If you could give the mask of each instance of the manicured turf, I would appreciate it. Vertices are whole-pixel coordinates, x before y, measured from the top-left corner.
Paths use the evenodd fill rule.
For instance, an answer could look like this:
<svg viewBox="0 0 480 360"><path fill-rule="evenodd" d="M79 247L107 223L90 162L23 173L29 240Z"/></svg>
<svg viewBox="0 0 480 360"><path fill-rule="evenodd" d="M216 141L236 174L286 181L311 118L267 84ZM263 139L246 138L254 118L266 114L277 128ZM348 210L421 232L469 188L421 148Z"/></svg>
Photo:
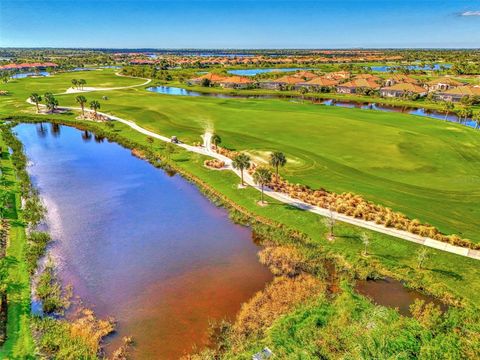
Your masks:
<svg viewBox="0 0 480 360"><path fill-rule="evenodd" d="M17 211L11 211L6 215L10 220L11 228L8 247L7 248L6 256L2 261L5 263L8 270L7 287L8 308L7 329L7 340L0 349L0 358L23 359L28 359L32 356L34 349L33 341L30 330L30 278L25 261L25 247L26 243L25 230L23 224L19 220ZM7 151L4 151L1 161L1 169L5 176L6 184L2 189L15 193L15 209L18 209L20 202L20 198L14 170ZM0 146L5 150L6 148L0 135Z"/></svg>
<svg viewBox="0 0 480 360"><path fill-rule="evenodd" d="M289 180L338 192L350 191L361 194L369 199L439 227L444 233L457 233L474 241L480 241L480 173L478 169L480 162L480 132L462 126L410 115L328 107L275 100L247 100L165 96L149 93L140 89L109 92L110 100L103 102L103 110L130 119L149 129L165 135L175 135L188 142L198 141L205 129L210 127L220 134L225 146L266 157L269 151L278 150L286 153L289 163L283 173ZM66 96L64 102L72 104L71 96ZM91 94L90 97L100 98L102 94Z"/></svg>
<svg viewBox="0 0 480 360"><path fill-rule="evenodd" d="M223 145L265 158L271 150L285 151L289 162L283 173L291 181L338 192L350 191L360 194L373 201L434 225L446 233L456 233L477 242L480 241L480 195L480 132L463 126L411 115L329 107L312 104L277 100L227 99L159 95L140 88L116 91L89 93L84 95L90 100L95 98L101 102L103 111L137 121L141 125L160 134L175 135L187 142L199 141L206 128L213 128L223 138ZM71 74L36 80L51 83L54 88L68 87ZM9 84L13 99L26 97L24 90L17 90L14 84ZM75 106L74 95L59 96L60 104ZM101 100L102 95L107 95L109 100ZM33 92L35 83L27 87ZM26 84L34 79L25 79ZM95 72L84 72L90 76ZM122 83L125 78L117 78Z"/></svg>

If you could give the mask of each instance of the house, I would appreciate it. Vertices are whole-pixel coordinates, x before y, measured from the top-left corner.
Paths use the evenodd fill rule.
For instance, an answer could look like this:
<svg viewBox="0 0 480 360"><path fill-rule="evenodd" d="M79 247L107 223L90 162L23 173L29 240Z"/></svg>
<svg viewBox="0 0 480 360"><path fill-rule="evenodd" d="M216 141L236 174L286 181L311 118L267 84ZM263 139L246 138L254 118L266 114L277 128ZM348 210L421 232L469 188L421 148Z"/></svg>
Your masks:
<svg viewBox="0 0 480 360"><path fill-rule="evenodd" d="M382 83L383 79L379 77L372 74L364 73L366 74L359 74L354 76L354 79L362 79L369 80L380 83L381 81Z"/></svg>
<svg viewBox="0 0 480 360"><path fill-rule="evenodd" d="M58 65L54 63L50 62L46 62L44 63L28 63L14 64L14 63L1 66L0 67L0 71L16 71L21 70L40 69L53 68L58 67Z"/></svg>
<svg viewBox="0 0 480 360"><path fill-rule="evenodd" d="M210 83L218 83L226 78L224 76L217 74L211 73L207 73L197 78L191 79L188 82L188 84L198 85L202 84L202 83L205 79L210 81Z"/></svg>
<svg viewBox="0 0 480 360"><path fill-rule="evenodd" d="M413 83L398 83L391 86L384 87L380 89L380 95L386 97L401 97L408 94L416 94L420 96L424 96L427 94L427 90L425 88Z"/></svg>
<svg viewBox="0 0 480 360"><path fill-rule="evenodd" d="M344 80L350 78L351 76L350 72L344 71L337 71L339 72L334 72L325 74L325 77L330 79L337 80Z"/></svg>
<svg viewBox="0 0 480 360"><path fill-rule="evenodd" d="M419 81L415 79L405 75L399 74L395 74L388 78L385 82L385 87L390 87L396 84L405 83L415 84L419 84Z"/></svg>
<svg viewBox="0 0 480 360"><path fill-rule="evenodd" d="M266 89L283 89L287 87L294 87L300 83L304 82L305 80L301 78L294 76L284 76L279 78L261 82L259 84L260 87Z"/></svg>
<svg viewBox="0 0 480 360"><path fill-rule="evenodd" d="M441 92L436 95L436 99L439 100L456 102L460 101L463 97L469 97L480 96L480 86L464 85L466 86L460 86Z"/></svg>
<svg viewBox="0 0 480 360"><path fill-rule="evenodd" d="M238 76L232 76L224 78L222 80L218 81L218 82L221 87L239 89L246 88L253 85L254 81L246 77Z"/></svg>
<svg viewBox="0 0 480 360"><path fill-rule="evenodd" d="M316 90L323 88L330 88L336 86L338 83L338 81L333 79L329 79L325 77L321 76L312 79L308 81L302 82L297 84L298 87L305 87Z"/></svg>
<svg viewBox="0 0 480 360"><path fill-rule="evenodd" d="M300 72L296 72L293 76L300 78L306 81L310 80L318 76L314 73L307 71L298 71Z"/></svg>
<svg viewBox="0 0 480 360"><path fill-rule="evenodd" d="M444 91L453 88L465 85L465 84L458 81L454 79L448 77L445 77L437 79L427 82L426 84L429 91Z"/></svg>
<svg viewBox="0 0 480 360"><path fill-rule="evenodd" d="M131 65L151 65L155 64L155 61L151 60L143 59L132 59L134 60L130 60L129 63Z"/></svg>
<svg viewBox="0 0 480 360"><path fill-rule="evenodd" d="M376 90L380 88L380 85L376 82L372 80L366 79L353 79L353 80L340 84L336 86L336 91L339 93L352 94L358 92L359 89L367 89Z"/></svg>

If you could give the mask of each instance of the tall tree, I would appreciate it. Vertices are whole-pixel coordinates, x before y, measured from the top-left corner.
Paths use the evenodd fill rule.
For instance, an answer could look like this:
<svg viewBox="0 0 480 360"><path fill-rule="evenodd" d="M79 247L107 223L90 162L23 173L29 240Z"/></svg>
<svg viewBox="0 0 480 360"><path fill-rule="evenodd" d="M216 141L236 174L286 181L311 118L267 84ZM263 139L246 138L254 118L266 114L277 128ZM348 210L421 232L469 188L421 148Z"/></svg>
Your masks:
<svg viewBox="0 0 480 360"><path fill-rule="evenodd" d="M85 117L84 107L87 102L86 96L80 95L76 97L75 100L80 106L82 110L82 117Z"/></svg>
<svg viewBox="0 0 480 360"><path fill-rule="evenodd" d="M281 152L272 152L270 156L270 163L275 169L276 180L278 180L279 167L282 167L286 165L287 161L286 156Z"/></svg>
<svg viewBox="0 0 480 360"><path fill-rule="evenodd" d="M78 85L80 86L82 90L84 89L84 85L86 85L86 81L85 79L82 79L78 80Z"/></svg>
<svg viewBox="0 0 480 360"><path fill-rule="evenodd" d="M264 187L270 183L272 176L271 172L268 168L262 167L256 169L255 173L253 175L253 179L256 184L261 186L261 204L264 204Z"/></svg>
<svg viewBox="0 0 480 360"><path fill-rule="evenodd" d="M211 143L215 145L216 146L217 146L222 142L221 137L217 134L213 134L211 138Z"/></svg>
<svg viewBox="0 0 480 360"><path fill-rule="evenodd" d="M37 110L37 114L39 111L39 104L42 100L42 97L37 93L32 93L29 98L31 102L35 103Z"/></svg>
<svg viewBox="0 0 480 360"><path fill-rule="evenodd" d="M76 79L72 79L71 82L75 88L78 88L78 80Z"/></svg>
<svg viewBox="0 0 480 360"><path fill-rule="evenodd" d="M445 118L444 120L446 121L450 113L454 108L455 107L453 103L449 101L444 101L442 105L442 109L445 113Z"/></svg>
<svg viewBox="0 0 480 360"><path fill-rule="evenodd" d="M100 104L97 100L94 100L90 102L90 110L91 108L94 112L94 116L96 120L97 117L97 110L100 109L101 105Z"/></svg>
<svg viewBox="0 0 480 360"><path fill-rule="evenodd" d="M232 165L234 169L240 170L241 174L241 185L244 186L244 170L249 168L250 166L250 158L248 155L241 153L234 157L232 161Z"/></svg>
<svg viewBox="0 0 480 360"><path fill-rule="evenodd" d="M54 111L58 106L58 101L54 96L53 94L48 92L49 93L45 93L44 97L47 108L50 112L54 112Z"/></svg>
<svg viewBox="0 0 480 360"><path fill-rule="evenodd" d="M477 130L480 126L480 111L478 111L473 114L472 119L475 123L476 126L475 127Z"/></svg>

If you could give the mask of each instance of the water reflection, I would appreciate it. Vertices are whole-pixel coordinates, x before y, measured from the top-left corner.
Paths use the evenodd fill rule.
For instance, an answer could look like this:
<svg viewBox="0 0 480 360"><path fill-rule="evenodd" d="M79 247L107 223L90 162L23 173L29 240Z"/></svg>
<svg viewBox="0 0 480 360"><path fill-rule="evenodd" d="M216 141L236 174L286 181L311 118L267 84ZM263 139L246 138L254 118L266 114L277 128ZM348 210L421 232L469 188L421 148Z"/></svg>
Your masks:
<svg viewBox="0 0 480 360"><path fill-rule="evenodd" d="M100 317L113 316L118 322L118 334L109 339L107 348L110 353L124 335L132 335L137 345L134 357L140 359L174 359L191 350L195 344L200 346L206 343L209 319L232 318L242 304L271 279L269 271L258 263L256 254L258 248L251 240L251 230L232 223L225 210L215 207L200 193L196 187L177 175L171 177L144 161L131 156L129 151L114 143L90 141L94 134L59 125L58 137L42 132L43 125L22 124L15 128L33 165L28 170L48 209L47 224L54 241L51 247L51 254L58 264L59 274L64 283L72 283L76 293L87 306L92 306Z"/></svg>

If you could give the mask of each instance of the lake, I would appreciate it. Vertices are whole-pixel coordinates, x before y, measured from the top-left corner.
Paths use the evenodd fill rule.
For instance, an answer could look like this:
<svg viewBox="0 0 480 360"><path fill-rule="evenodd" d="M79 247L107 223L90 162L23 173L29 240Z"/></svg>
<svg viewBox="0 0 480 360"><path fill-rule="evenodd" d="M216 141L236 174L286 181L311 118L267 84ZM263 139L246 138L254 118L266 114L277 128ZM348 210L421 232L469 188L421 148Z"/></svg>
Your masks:
<svg viewBox="0 0 480 360"><path fill-rule="evenodd" d="M20 79L35 76L49 76L50 74L49 72L45 71L40 71L36 72L24 72L15 74L10 77L14 79Z"/></svg>
<svg viewBox="0 0 480 360"><path fill-rule="evenodd" d="M45 124L20 124L15 129L30 161L28 171L48 210L46 225L54 241L49 250L57 265L63 284L73 284L75 294L101 318L112 316L118 321L117 334L108 338L107 349L110 353L119 344L122 336L132 336L136 343L134 359L172 359L192 350L193 345L206 345L208 324L211 319L232 319L242 304L273 278L269 271L258 262L256 253L259 249L252 240L252 233L250 229L231 222L226 211L213 205L196 187L177 175L172 176L131 155L130 151L87 132L68 127Z"/></svg>
<svg viewBox="0 0 480 360"><path fill-rule="evenodd" d="M241 76L254 76L258 74L274 72L293 72L303 70L312 70L309 68L260 68L258 69L245 69L233 70L229 70L228 73Z"/></svg>

